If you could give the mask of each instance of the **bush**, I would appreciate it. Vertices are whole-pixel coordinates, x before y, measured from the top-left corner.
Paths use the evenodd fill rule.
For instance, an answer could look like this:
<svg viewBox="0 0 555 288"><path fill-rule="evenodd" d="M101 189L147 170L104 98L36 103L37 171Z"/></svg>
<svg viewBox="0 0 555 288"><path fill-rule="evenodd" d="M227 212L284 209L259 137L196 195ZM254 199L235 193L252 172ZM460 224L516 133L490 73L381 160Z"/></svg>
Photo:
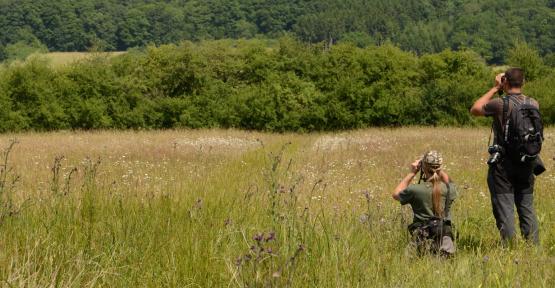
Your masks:
<svg viewBox="0 0 555 288"><path fill-rule="evenodd" d="M196 128L220 127L275 131L306 131L348 129L372 126L425 125L474 125L488 122L470 117L468 110L474 100L484 93L490 84L493 73L476 53L469 51L448 51L420 56L404 51L391 45L360 47L348 43L335 45L330 48L325 45L308 45L286 37L271 45L261 40L229 41L211 41L195 44L186 42L179 45L151 46L144 50L135 50L115 58L93 56L64 68L53 68L39 57L32 57L24 63L11 63L0 70L0 131L115 128L120 129L151 129L183 127ZM511 52L510 59L527 70L529 82L526 89L540 101L547 125L555 121L552 88L553 78L532 49L521 45Z"/></svg>
<svg viewBox="0 0 555 288"><path fill-rule="evenodd" d="M540 79L527 84L524 88L524 94L537 99L540 104L540 109L544 123L551 124L555 123L555 72L552 71L550 74L546 75Z"/></svg>
<svg viewBox="0 0 555 288"><path fill-rule="evenodd" d="M522 68L526 76L526 80L532 81L542 76L546 71L545 67L541 58L536 50L528 46L526 43L519 42L515 44L513 49L509 51L508 58L508 63L510 66Z"/></svg>

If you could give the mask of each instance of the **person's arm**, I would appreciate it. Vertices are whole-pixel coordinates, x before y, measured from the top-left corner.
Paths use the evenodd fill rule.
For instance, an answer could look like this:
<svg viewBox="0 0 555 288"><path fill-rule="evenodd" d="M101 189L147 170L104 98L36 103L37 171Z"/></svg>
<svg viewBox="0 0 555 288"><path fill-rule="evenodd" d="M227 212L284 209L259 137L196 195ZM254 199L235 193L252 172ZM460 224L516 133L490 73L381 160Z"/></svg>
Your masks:
<svg viewBox="0 0 555 288"><path fill-rule="evenodd" d="M470 113L475 116L485 116L486 114L486 110L485 112L484 107L493 97L501 88L501 82L503 75L504 77L504 72L496 76L495 81L495 86L492 88L476 101L473 105L470 110Z"/></svg>
<svg viewBox="0 0 555 288"><path fill-rule="evenodd" d="M395 189L393 194L392 195L393 199L400 201L400 193L406 189L410 184L414 178L416 174L417 173L411 172L398 184L398 185Z"/></svg>
<svg viewBox="0 0 555 288"><path fill-rule="evenodd" d="M401 192L405 190L411 183L420 168L420 160L417 160L411 164L410 167L410 173L406 175L402 181L398 184L393 193L392 196L395 200L400 201L400 196Z"/></svg>

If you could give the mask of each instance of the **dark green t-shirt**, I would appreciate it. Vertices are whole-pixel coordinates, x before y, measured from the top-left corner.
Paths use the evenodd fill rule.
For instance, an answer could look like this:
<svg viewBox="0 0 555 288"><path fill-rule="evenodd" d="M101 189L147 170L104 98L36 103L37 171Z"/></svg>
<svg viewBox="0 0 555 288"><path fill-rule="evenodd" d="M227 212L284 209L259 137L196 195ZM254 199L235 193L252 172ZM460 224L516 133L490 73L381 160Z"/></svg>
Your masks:
<svg viewBox="0 0 555 288"><path fill-rule="evenodd" d="M413 222L425 222L434 216L433 210L432 193L433 184L428 182L422 182L424 183L410 185L400 193L400 203L403 205L410 204L414 214ZM449 198L450 208L452 208L452 203L457 196L456 186L451 182L449 185ZM447 196L447 186L442 181L441 186L441 204L444 210L445 208L445 200ZM446 219L450 219L450 215L446 215Z"/></svg>

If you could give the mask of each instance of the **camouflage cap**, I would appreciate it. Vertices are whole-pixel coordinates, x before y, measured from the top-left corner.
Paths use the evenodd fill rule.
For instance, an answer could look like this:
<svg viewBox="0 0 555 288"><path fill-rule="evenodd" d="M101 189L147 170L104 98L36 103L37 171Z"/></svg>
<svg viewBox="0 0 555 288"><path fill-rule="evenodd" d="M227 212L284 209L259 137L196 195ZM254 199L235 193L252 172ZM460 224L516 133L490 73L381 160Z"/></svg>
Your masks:
<svg viewBox="0 0 555 288"><path fill-rule="evenodd" d="M443 163L443 157L438 151L432 150L425 153L422 158L422 164L425 169L438 170L440 169Z"/></svg>

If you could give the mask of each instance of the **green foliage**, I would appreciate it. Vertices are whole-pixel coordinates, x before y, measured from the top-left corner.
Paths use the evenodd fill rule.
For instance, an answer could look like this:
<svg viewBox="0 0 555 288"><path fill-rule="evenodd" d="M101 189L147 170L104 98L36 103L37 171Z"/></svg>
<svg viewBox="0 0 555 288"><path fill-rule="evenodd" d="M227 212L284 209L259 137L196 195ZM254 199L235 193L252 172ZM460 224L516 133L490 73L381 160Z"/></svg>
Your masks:
<svg viewBox="0 0 555 288"><path fill-rule="evenodd" d="M0 42L5 46L22 41L29 45L29 38L36 38L52 51L87 51L92 48L123 51L133 47L145 47L151 44L176 44L184 40L232 39L251 38L261 35L272 39L290 32L301 40L314 43L325 41L328 45L340 42L350 42L362 47L372 44L394 43L404 49L420 54L441 52L446 49L459 50L472 48L491 64L503 64L515 40L525 41L538 49L539 54L543 56L554 52L555 42L555 15L552 1L545 0L533 1L510 0L506 1L484 0L471 1L449 0L442 1L432 0L411 1L403 0L325 0L317 1L295 0L210 0L156 1L134 0L127 1L103 0L48 1L44 0L2 0L0 4Z"/></svg>
<svg viewBox="0 0 555 288"><path fill-rule="evenodd" d="M21 114L12 110L12 105L11 101L5 94L0 91L0 132L15 131L19 131L28 128L29 124L27 119L21 116Z"/></svg>
<svg viewBox="0 0 555 288"><path fill-rule="evenodd" d="M542 76L546 71L542 60L537 51L528 46L526 43L519 43L521 42L515 44L515 47L509 52L508 57L508 64L515 67L519 67L523 69L526 75L526 79L532 81L537 78Z"/></svg>
<svg viewBox="0 0 555 288"><path fill-rule="evenodd" d="M551 124L555 123L555 73L552 69L548 75L544 75L539 79L527 84L524 88L524 94L532 96L535 96L540 104L540 111L541 111L544 123Z"/></svg>
<svg viewBox="0 0 555 288"><path fill-rule="evenodd" d="M48 49L43 45L39 43L33 43L29 45L21 41L9 45L4 48L5 57L7 61L16 60L25 60L29 56L36 53L43 53L48 52Z"/></svg>
<svg viewBox="0 0 555 288"><path fill-rule="evenodd" d="M365 33L361 32L350 32L352 33L347 33L343 35L340 41L340 43L350 43L356 45L356 46L361 48L369 46L373 44L375 44L375 40L369 35Z"/></svg>
<svg viewBox="0 0 555 288"><path fill-rule="evenodd" d="M22 61L26 59L29 55L36 53L44 53L48 52L48 48L32 33L28 27L17 30L17 37L18 41L13 43L9 43L4 47L0 47L0 60L4 60L11 61L18 60Z"/></svg>
<svg viewBox="0 0 555 288"><path fill-rule="evenodd" d="M421 79L424 90L422 102L424 106L421 111L427 111L421 115L422 122L426 124L444 124L459 125L472 123L473 120L468 112L468 107L471 107L474 100L486 90L489 73L482 61L477 55L471 52L456 52L446 51L436 55L428 55L422 58L421 67L423 74Z"/></svg>
<svg viewBox="0 0 555 288"><path fill-rule="evenodd" d="M548 66L552 68L555 68L555 53L548 53L544 58L544 63Z"/></svg>
<svg viewBox="0 0 555 288"><path fill-rule="evenodd" d="M11 106L11 111L6 111L5 117L9 119L13 128L32 128L42 130L49 130L67 128L66 116L60 104L60 99L56 97L57 89L52 84L56 77L56 73L48 67L47 63L35 57L24 64L15 64L6 69L2 76L2 82L5 82L3 91L9 107Z"/></svg>
<svg viewBox="0 0 555 288"><path fill-rule="evenodd" d="M376 126L425 125L472 125L484 123L470 116L468 109L476 98L486 91L493 73L476 53L469 51L444 51L440 53L418 56L389 44L360 48L348 43L330 46L319 44L307 44L285 36L274 44L262 40L218 41L207 41L197 44L186 42L176 45L150 46L143 50L135 50L120 56L111 58L97 54L66 67L53 68L39 57L32 57L24 63L13 63L0 70L0 107L1 131L77 129L150 129L184 127L195 128L236 128L282 132L348 129ZM549 79L553 77L536 71L547 71L534 50L523 46L517 46L510 57L532 74L530 82L530 95L539 99L548 124L555 122Z"/></svg>

